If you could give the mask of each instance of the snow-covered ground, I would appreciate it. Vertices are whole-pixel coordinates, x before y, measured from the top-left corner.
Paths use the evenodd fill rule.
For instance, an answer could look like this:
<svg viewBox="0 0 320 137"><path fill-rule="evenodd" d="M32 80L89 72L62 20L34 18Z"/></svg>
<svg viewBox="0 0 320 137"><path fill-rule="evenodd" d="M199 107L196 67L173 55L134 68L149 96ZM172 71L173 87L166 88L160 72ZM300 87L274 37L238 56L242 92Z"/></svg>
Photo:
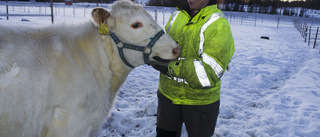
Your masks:
<svg viewBox="0 0 320 137"><path fill-rule="evenodd" d="M225 73L222 79L221 100L220 112L217 123L215 137L267 137L271 136L280 137L316 137L320 135L320 64L319 44L315 50L306 44L300 34L294 27L292 23L293 17L282 18L278 28L276 19L273 15L255 14L264 19L256 22L256 27L252 21L243 22L242 25L238 22L232 21L231 26L235 42L236 50L232 61L230 65L231 70ZM119 90L115 104L109 117L96 137L143 137L155 137L157 102L156 92L160 73L149 66L145 65L137 68L132 71L125 82ZM55 16L55 21L58 25L61 22L75 22L90 17L90 9L78 9L78 14L74 15L72 9L67 8L64 12L62 8ZM9 21L5 20L5 17L1 17L0 24L20 24L37 25L50 24L50 17L44 17L39 20L34 21L31 17L10 17ZM158 14L158 23L163 26L162 14ZM188 137L184 127L182 131L182 137ZM260 36L266 36L270 38L269 40L261 39ZM21 22L22 18L31 20L29 22ZM234 13L226 12L226 14L242 14L240 13ZM0 6L0 14L4 12ZM170 17L166 14L165 21Z"/></svg>

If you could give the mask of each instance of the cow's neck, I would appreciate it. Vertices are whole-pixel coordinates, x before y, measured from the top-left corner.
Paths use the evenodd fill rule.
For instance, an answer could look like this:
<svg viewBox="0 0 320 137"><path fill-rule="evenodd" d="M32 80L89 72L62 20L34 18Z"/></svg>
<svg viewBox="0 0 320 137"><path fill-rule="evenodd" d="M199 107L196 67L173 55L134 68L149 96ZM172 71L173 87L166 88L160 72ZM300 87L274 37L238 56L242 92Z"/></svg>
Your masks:
<svg viewBox="0 0 320 137"><path fill-rule="evenodd" d="M94 63L99 65L100 70L96 70L97 72L95 73L98 73L96 77L100 83L102 87L107 84L104 82L108 82L108 78L110 78L110 76L106 76L106 74L112 74L111 81L112 81L111 86L112 95L110 96L115 96L118 90L122 84L126 79L132 68L127 67L122 61L120 57L116 46L109 35L100 35L97 27L96 27L92 24L90 28L93 29L90 31L86 30L83 34L87 41L83 41L83 39L79 39L80 43L84 44L84 46L80 46L81 50L87 54L88 58L95 58L91 60L95 61L98 60L98 62ZM111 72L103 72L109 70L110 67ZM94 51L95 52L90 52L90 51ZM88 43L86 44L83 43Z"/></svg>
<svg viewBox="0 0 320 137"><path fill-rule="evenodd" d="M113 56L113 58L110 63L110 68L113 73L112 78L112 90L115 95L116 93L122 84L126 79L132 69L133 68L130 68L123 63L121 59L118 55L118 51L117 50L113 50L113 53L117 55L115 56ZM115 47L115 45L112 46Z"/></svg>
<svg viewBox="0 0 320 137"><path fill-rule="evenodd" d="M105 47L105 51L106 55L108 55L108 59L109 57L110 59L109 67L112 72L112 85L111 89L113 94L116 95L117 92L124 81L125 81L131 70L133 70L133 69L124 64L122 60L119 55L119 53L117 47L110 36L108 35L101 35L102 45L107 45L106 47L104 46L102 47Z"/></svg>

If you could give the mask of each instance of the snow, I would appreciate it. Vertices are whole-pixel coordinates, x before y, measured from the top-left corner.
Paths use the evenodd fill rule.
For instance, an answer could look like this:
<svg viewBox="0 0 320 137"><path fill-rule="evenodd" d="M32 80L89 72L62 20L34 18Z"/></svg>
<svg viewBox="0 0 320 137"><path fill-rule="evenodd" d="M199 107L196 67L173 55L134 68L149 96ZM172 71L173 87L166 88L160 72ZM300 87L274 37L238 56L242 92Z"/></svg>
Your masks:
<svg viewBox="0 0 320 137"><path fill-rule="evenodd" d="M251 136L266 137L272 136L277 137L315 137L320 135L320 61L319 46L314 49L306 44L300 34L294 27L292 23L293 17L281 18L278 29L277 26L276 16L261 14L253 14L263 18L263 21L257 21L256 26L251 22L241 22L232 21L230 25L234 36L236 50L230 66L230 71L226 72L222 78L221 99L220 113L217 121L215 137L247 137ZM140 136L152 137L156 136L156 124L157 98L156 94L158 85L159 72L149 66L146 65L135 68L129 75L126 81L119 90L114 106L110 114L102 128L96 137L119 137L123 136L130 137L142 137ZM75 16L71 7L65 9L65 11L56 12L55 18L55 22L59 23L64 22L77 22L90 17L90 9L85 9L85 7L81 7ZM4 17L0 22L2 24L18 24L37 25L50 24L51 21L49 17L42 17L40 21L35 20L31 17L11 17L8 22ZM158 23L163 27L162 13L158 13ZM182 137L188 137L184 126L182 132ZM30 22L22 22L21 18L30 20ZM227 14L241 14L243 13L225 12ZM266 35L270 40L259 38ZM169 17L167 14L164 19L167 21ZM5 11L0 10L0 15ZM16 7L15 12L20 11Z"/></svg>
<svg viewBox="0 0 320 137"><path fill-rule="evenodd" d="M217 126L217 136L318 136L320 132L319 115L319 99L320 87L319 83L320 73L319 67L320 63L318 50L313 50L305 44L299 33L293 26L291 22L283 22L277 30L275 27L270 26L272 22L265 21L261 26L246 26L235 24L231 24L236 46L236 53L230 65L232 71L225 73L223 80L222 78L221 103L221 110ZM260 36L269 36L271 40L259 39Z"/></svg>

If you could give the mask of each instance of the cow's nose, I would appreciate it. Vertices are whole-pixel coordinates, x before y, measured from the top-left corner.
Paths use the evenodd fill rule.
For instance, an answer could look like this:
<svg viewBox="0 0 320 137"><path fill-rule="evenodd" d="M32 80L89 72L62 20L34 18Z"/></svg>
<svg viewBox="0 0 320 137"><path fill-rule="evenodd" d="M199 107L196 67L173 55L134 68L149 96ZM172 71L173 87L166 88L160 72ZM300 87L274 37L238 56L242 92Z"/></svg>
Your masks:
<svg viewBox="0 0 320 137"><path fill-rule="evenodd" d="M173 48L172 53L174 56L178 57L179 56L181 52L181 48L179 47L175 47L177 48Z"/></svg>

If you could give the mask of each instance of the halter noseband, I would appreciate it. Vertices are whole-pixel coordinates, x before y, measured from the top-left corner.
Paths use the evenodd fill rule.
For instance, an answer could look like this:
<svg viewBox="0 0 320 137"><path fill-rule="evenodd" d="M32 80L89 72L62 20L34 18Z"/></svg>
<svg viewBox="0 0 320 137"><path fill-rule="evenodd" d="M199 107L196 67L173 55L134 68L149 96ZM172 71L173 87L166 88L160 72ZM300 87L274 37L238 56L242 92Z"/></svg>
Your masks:
<svg viewBox="0 0 320 137"><path fill-rule="evenodd" d="M152 48L154 45L164 33L164 31L162 30L158 32L154 37L150 38L151 40L146 47L134 45L133 44L125 43L118 38L114 33L109 31L111 37L116 44L119 52L120 57L125 64L129 67L134 68L134 66L129 63L125 58L123 51L124 47L125 48L129 49L143 52L144 62L146 65L149 61L149 57L152 52ZM147 49L149 49L149 53L148 54ZM118 43L122 43L122 47L121 44Z"/></svg>

